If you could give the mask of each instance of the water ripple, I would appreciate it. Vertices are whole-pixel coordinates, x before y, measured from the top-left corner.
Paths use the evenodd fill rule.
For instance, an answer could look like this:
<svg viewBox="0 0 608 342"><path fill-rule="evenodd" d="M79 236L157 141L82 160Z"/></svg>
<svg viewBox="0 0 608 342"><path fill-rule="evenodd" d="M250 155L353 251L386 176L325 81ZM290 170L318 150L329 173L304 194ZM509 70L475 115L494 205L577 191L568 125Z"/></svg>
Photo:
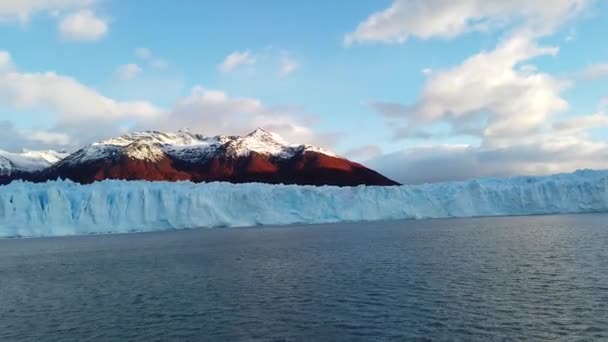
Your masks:
<svg viewBox="0 0 608 342"><path fill-rule="evenodd" d="M272 228L200 230L145 234L22 240L0 240L0 341L162 340L327 341L478 340L482 341L523 340L608 340L608 242L607 215L582 215L505 218L440 220Z"/></svg>

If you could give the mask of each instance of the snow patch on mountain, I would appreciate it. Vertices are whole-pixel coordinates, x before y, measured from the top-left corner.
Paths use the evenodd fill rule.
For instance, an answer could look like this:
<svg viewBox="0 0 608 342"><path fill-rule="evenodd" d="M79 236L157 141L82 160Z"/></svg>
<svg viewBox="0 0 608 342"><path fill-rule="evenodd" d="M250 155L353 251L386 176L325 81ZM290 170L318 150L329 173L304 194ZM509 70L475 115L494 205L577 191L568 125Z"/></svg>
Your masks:
<svg viewBox="0 0 608 342"><path fill-rule="evenodd" d="M106 181L83 186L67 181L61 181L36 184L17 182L0 187L0 237L23 237L132 232L207 227L231 227L309 223L484 216L600 212L608 211L608 171L579 171L575 173L543 177L520 177L505 179L489 179L411 186L373 187L289 186L258 184L211 183L207 184L127 181Z"/></svg>
<svg viewBox="0 0 608 342"><path fill-rule="evenodd" d="M228 138L226 144L228 151L237 156L246 156L253 152L287 158L291 157L294 154L291 147L298 147L288 144L283 138L277 134L265 131L265 130L258 128L258 129L244 137Z"/></svg>
<svg viewBox="0 0 608 342"><path fill-rule="evenodd" d="M300 152L311 151L320 153L335 157L340 157L327 150L309 145L299 145L289 143L278 134L259 128L244 136L227 136L221 135L213 137L207 137L200 134L194 134L186 130L173 133L154 131L136 132L92 144L82 149L66 159L65 163L83 163L106 158L111 158L122 153L132 159L156 161L162 158L166 154L186 161L199 162L204 159L223 154L234 157L241 157L256 153L284 159L291 158Z"/></svg>
<svg viewBox="0 0 608 342"><path fill-rule="evenodd" d="M162 145L175 145L179 146L190 145L194 145L198 141L205 138L202 136L193 134L187 131L180 131L176 133L169 133L158 131L146 131L142 132L134 132L115 138L113 138L93 144L93 146L127 146L135 142Z"/></svg>
<svg viewBox="0 0 608 342"><path fill-rule="evenodd" d="M146 160L154 162L161 160L163 158L164 154L163 150L158 145L154 144L149 144L141 141L137 141L126 146L124 151L126 155L130 158L140 160Z"/></svg>

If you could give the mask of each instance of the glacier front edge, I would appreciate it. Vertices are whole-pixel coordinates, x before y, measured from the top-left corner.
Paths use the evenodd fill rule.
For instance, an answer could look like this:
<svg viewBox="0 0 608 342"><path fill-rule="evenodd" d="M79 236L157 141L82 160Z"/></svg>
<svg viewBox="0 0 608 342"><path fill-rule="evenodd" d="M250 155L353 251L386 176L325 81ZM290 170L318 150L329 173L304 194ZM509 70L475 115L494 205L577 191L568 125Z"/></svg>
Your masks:
<svg viewBox="0 0 608 342"><path fill-rule="evenodd" d="M107 181L86 185L63 181L35 184L19 182L0 187L0 237L29 237L75 235L212 227L237 227L261 225L276 225L407 219L571 213L598 212L608 211L608 171L586 171L543 177L517 177L505 179L490 179L396 187L323 187L282 185L211 183L206 184L128 181Z"/></svg>

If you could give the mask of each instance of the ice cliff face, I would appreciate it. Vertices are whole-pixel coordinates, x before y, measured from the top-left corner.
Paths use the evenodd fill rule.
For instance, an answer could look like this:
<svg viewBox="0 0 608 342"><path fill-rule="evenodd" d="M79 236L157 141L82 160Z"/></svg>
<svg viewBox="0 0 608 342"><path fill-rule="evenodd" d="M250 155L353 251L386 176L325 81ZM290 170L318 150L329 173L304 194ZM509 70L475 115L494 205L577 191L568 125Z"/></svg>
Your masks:
<svg viewBox="0 0 608 342"><path fill-rule="evenodd" d="M194 184L189 182L165 183L106 181L84 186L69 182L53 182L38 184L17 182L0 188L0 237L23 237L125 232L206 227L232 227L275 224L320 223L352 221L514 215L596 212L608 211L608 171L580 171L575 173L544 177L522 177L507 179L490 179L416 186L382 187L355 187L351 188L218 183Z"/></svg>

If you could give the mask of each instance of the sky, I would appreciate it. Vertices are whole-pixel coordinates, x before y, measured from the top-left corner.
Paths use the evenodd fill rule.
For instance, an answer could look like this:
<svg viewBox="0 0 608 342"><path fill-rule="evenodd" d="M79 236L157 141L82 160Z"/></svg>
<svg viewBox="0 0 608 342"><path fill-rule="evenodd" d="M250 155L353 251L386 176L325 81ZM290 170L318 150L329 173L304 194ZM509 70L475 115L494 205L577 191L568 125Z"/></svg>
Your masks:
<svg viewBox="0 0 608 342"><path fill-rule="evenodd" d="M365 164L403 183L417 183L487 177L551 174L585 168L605 169L608 164L608 65L608 0L386 0L364 1L195 0L165 1L107 0L0 0L0 149L15 151L26 149L60 149L72 151L84 145L135 130L188 130L208 135L248 133L259 126L277 132L291 142L316 144Z"/></svg>

